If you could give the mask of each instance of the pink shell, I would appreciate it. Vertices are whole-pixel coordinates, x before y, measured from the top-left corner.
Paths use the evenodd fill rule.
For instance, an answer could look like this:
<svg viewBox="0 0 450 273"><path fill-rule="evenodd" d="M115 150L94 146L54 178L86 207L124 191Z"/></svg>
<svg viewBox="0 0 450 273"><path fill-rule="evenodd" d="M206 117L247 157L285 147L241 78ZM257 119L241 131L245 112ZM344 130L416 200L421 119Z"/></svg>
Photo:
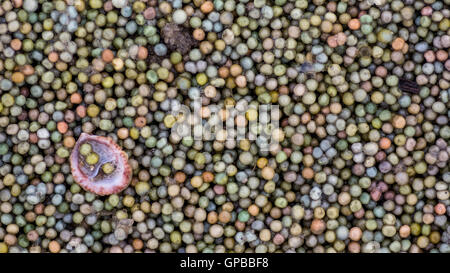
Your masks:
<svg viewBox="0 0 450 273"><path fill-rule="evenodd" d="M84 189L99 195L108 195L120 192L128 186L132 177L132 170L128 163L128 158L126 153L109 137L98 136L82 133L77 141L73 150L70 156L71 171L75 181ZM86 142L92 145L94 149L99 155L99 162L92 171L79 164L79 147ZM114 162L116 167L114 171L110 176L99 179L96 179L100 165L107 162Z"/></svg>

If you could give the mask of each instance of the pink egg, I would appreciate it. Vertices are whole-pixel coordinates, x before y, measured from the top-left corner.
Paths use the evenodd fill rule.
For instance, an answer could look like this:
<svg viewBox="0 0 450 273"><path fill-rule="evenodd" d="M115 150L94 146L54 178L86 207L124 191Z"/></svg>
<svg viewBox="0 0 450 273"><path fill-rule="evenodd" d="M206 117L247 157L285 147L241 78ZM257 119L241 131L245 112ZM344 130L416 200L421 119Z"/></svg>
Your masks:
<svg viewBox="0 0 450 273"><path fill-rule="evenodd" d="M433 13L433 9L429 6L426 6L422 8L421 13L424 16L429 16Z"/></svg>

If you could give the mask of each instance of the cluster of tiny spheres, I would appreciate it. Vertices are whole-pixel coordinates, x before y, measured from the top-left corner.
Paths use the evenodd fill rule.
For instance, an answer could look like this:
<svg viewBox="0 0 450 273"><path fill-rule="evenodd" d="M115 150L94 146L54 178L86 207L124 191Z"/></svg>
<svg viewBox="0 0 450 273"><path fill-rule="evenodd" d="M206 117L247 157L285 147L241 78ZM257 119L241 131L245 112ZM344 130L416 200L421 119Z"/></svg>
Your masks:
<svg viewBox="0 0 450 273"><path fill-rule="evenodd" d="M450 253L450 146L450 0L38 0L0 0L0 253L34 252L93 252L264 253L309 252L320 253L437 252ZM193 127L213 120L211 105L221 106L216 121L233 120L240 129L268 117L280 125L276 128L261 124L251 127L245 138L235 138L236 130L219 131L201 139L171 129L186 116L173 114L183 107L200 108L201 118L184 119ZM256 110L263 105L278 106L268 116ZM249 137L255 132L266 132L273 141L267 146L267 137Z"/></svg>

